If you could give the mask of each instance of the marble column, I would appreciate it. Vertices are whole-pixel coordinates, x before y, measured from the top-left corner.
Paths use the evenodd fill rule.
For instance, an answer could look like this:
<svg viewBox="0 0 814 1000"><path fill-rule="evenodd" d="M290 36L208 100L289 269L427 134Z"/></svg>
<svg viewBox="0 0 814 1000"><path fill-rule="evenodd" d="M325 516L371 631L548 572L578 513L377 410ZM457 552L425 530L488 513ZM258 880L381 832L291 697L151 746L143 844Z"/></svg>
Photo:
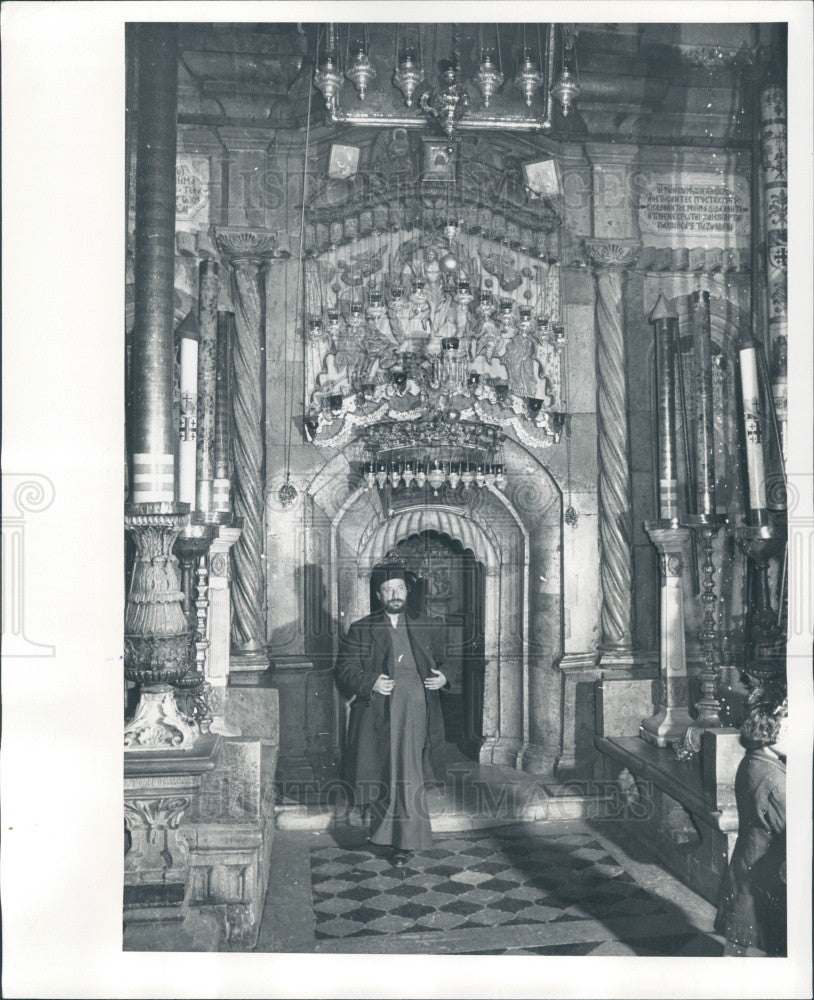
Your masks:
<svg viewBox="0 0 814 1000"><path fill-rule="evenodd" d="M232 396L234 473L234 514L243 521L241 535L232 549L234 575L232 583L232 643L234 653L260 663L266 661L266 633L263 511L264 507L265 443L265 264L275 254L276 242L272 233L226 228L217 231L216 238L221 251L230 259L233 278L233 298L235 309L235 338L233 348L234 391Z"/></svg>
<svg viewBox="0 0 814 1000"><path fill-rule="evenodd" d="M126 678L141 685L140 700L132 719L125 728L125 750L191 749L200 733L198 726L179 714L172 686L193 664L192 635L184 612L177 561L172 551L175 540L188 523L189 503L177 503L177 478L174 455L177 431L173 420L175 188L178 26L148 23L139 27L139 108L135 219L135 287L132 380L132 503L126 505L125 527L133 534L136 552L125 612L124 661Z"/></svg>
<svg viewBox="0 0 814 1000"><path fill-rule="evenodd" d="M600 540L600 577L602 589L601 622L602 663L629 662L632 657L632 547L631 504L625 351L624 282L626 269L635 264L641 244L637 239L621 238L585 238L586 256L596 276L596 358L597 380L599 530Z"/></svg>
<svg viewBox="0 0 814 1000"><path fill-rule="evenodd" d="M655 715L642 721L640 735L646 741L663 747L682 738L688 727L694 725L688 710L688 688L684 631L684 617L682 580L686 549L690 536L689 528L665 527L659 522L646 524L646 530L659 554L661 569L660 634L660 705Z"/></svg>
<svg viewBox="0 0 814 1000"><path fill-rule="evenodd" d="M132 363L132 483L131 498L134 503L172 503L177 497L175 458L177 431L173 420L175 199L175 187L178 27L170 24L145 24L139 26L139 84L135 210L134 325Z"/></svg>
<svg viewBox="0 0 814 1000"><path fill-rule="evenodd" d="M788 243L787 213L787 120L785 88L779 83L772 82L763 89L760 95L760 130L762 161L763 210L765 230L769 342L771 347L770 382L781 435L781 444L785 458L787 425L787 336L788 332L787 303L787 265Z"/></svg>

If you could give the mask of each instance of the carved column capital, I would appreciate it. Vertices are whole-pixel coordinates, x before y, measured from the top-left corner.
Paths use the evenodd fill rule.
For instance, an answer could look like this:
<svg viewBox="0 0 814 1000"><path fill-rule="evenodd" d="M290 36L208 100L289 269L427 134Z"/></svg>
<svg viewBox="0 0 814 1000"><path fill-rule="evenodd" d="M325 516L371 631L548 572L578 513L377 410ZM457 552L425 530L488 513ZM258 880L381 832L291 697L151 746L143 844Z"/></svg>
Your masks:
<svg viewBox="0 0 814 1000"><path fill-rule="evenodd" d="M271 259L290 259L291 253L279 245L279 231L253 230L240 227L222 227L216 230L216 242L221 252L235 265L244 262L251 262L260 265Z"/></svg>
<svg viewBox="0 0 814 1000"><path fill-rule="evenodd" d="M632 267L636 264L642 245L642 241L634 238L612 237L592 237L584 239L584 246L587 262L596 271L613 270L622 270Z"/></svg>

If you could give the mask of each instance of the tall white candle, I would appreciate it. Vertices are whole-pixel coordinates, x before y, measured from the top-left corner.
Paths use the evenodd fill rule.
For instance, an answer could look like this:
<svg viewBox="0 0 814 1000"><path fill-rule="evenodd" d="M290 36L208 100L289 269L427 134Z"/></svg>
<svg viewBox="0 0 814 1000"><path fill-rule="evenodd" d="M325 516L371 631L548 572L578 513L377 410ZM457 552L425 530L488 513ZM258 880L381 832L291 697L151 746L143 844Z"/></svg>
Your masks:
<svg viewBox="0 0 814 1000"><path fill-rule="evenodd" d="M197 395L198 340L184 336L180 343L180 437L179 460L179 501L190 503L194 508L196 496Z"/></svg>
<svg viewBox="0 0 814 1000"><path fill-rule="evenodd" d="M766 512L766 494L763 443L765 424L762 407L758 380L756 346L749 341L739 349L740 372L743 406L744 434L747 466L749 509L753 512ZM760 513L757 519L762 520Z"/></svg>

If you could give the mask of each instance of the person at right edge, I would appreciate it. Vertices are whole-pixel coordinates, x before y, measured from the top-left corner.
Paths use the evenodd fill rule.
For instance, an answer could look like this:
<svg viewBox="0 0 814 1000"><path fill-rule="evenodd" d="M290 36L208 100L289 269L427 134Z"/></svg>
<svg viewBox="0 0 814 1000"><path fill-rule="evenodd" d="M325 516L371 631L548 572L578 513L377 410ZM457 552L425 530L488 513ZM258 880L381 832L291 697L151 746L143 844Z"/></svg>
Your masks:
<svg viewBox="0 0 814 1000"><path fill-rule="evenodd" d="M785 690L772 690L776 685L757 685L749 697L747 714L741 728L741 740L748 750L736 772L735 789L738 812L738 837L723 884L714 929L725 937L724 956L740 957L751 955L785 956L787 952L786 871L786 756L788 715Z"/></svg>

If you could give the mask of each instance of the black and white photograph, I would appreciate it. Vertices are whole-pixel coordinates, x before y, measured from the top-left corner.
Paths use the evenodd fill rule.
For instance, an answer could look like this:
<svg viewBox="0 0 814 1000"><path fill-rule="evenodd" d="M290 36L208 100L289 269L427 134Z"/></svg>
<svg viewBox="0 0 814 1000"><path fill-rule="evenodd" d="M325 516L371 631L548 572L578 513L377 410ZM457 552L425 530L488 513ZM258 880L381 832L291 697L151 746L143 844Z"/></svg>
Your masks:
<svg viewBox="0 0 814 1000"><path fill-rule="evenodd" d="M53 170L63 222L51 221L47 188L31 191L21 150L50 147L40 118L4 127L4 215L49 254L8 264L4 324L14 337L4 389L7 441L3 475L4 698L10 709L4 879L24 904L6 909L7 996L804 996L811 985L811 440L811 162L793 170L795 130L810 153L812 120L800 114L800 89L811 90L811 12L805 4L387 4L136 4L6 4L5 35L22 53L41 38L88 69L56 99L70 154ZM62 811L31 788L39 764L79 808L78 853L60 845ZM60 975L49 962L83 926L104 935L104 956ZM103 114L73 128L61 109L82 99L105 62L114 68ZM54 19L71 28L73 14L89 40L102 25L110 47L80 42L72 56L55 43ZM40 840L70 873L59 902L27 879L52 864ZM21 365L69 408L61 421L27 399ZM76 228L97 173L109 182L113 202ZM4 115L23 115L21 92L14 64L4 70ZM87 884L105 896L70 928L73 902ZM74 660L81 692L49 705ZM42 745L20 719L43 699ZM59 931L40 936L32 908L38 899ZM36 298L65 264L41 312ZM79 762L107 768L101 782Z"/></svg>

